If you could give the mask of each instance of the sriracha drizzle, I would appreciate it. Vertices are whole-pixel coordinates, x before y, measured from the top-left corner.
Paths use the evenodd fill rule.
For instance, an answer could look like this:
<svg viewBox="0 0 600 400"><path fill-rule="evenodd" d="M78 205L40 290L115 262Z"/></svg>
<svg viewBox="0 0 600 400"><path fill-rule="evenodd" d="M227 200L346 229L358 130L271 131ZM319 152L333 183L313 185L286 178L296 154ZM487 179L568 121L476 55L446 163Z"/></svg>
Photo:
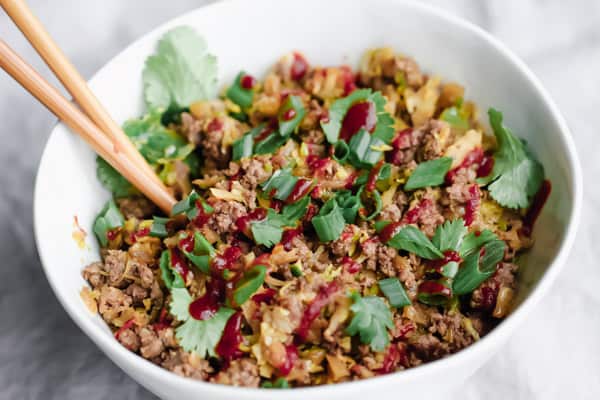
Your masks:
<svg viewBox="0 0 600 400"><path fill-rule="evenodd" d="M377 122L377 118L375 105L370 101L360 101L351 106L348 110L343 120L340 132L340 137L342 140L349 141L361 128L373 133Z"/></svg>
<svg viewBox="0 0 600 400"><path fill-rule="evenodd" d="M241 333L242 319L242 313L238 311L230 317L226 324L221 338L215 349L217 353L228 362L234 359L240 358L243 354L239 347L243 340Z"/></svg>

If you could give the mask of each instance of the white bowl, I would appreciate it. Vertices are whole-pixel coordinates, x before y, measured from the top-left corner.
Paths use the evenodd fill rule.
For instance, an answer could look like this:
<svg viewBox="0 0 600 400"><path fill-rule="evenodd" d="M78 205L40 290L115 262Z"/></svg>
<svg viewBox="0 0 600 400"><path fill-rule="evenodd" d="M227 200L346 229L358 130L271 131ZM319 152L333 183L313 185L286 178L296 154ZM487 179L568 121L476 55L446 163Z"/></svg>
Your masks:
<svg viewBox="0 0 600 400"><path fill-rule="evenodd" d="M452 390L496 352L545 294L564 263L573 242L580 212L582 187L580 169L574 145L565 122L546 92L527 67L499 42L480 29L462 20L426 6L402 1L384 0L357 1L341 0L306 0L293 2L276 0L232 0L211 5L172 20L144 36L112 60L94 76L90 85L115 118L120 122L143 113L141 73L146 56L152 53L158 38L171 27L185 24L194 27L207 39L210 48L219 58L220 84L228 83L242 67L259 77L281 55L293 49L302 50L312 64L331 65L343 63L355 64L366 48L388 45L415 58L425 71L466 85L466 97L475 101L485 111L490 105L504 112L505 122L519 135L527 140L544 165L554 190L535 228L536 245L522 260L521 286L515 311L482 340L452 356L406 371L357 382L290 390L261 390L236 388L201 382L177 376L128 351L117 342L101 318L89 313L78 294L85 283L79 271L89 262L98 259L98 248L92 234L87 235L87 249L81 250L72 238L74 215L89 233L93 219L109 196L96 179L94 153L61 123L54 128L43 155L36 182L34 213L37 245L48 280L64 308L85 333L122 369L145 387L163 398L176 399L202 398L207 399L351 399L367 394L384 398L432 395Z"/></svg>

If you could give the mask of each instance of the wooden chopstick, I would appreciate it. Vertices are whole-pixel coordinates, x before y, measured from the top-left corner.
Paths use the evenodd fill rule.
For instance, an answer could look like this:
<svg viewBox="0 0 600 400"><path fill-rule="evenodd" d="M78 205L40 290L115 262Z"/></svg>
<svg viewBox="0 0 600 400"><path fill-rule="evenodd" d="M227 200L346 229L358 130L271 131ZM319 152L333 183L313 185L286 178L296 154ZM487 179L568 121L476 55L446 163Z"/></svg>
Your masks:
<svg viewBox="0 0 600 400"><path fill-rule="evenodd" d="M131 159L127 153L114 151L115 144L113 140L104 134L93 121L88 118L83 112L67 99L12 50L4 41L0 40L0 67L10 75L69 127L78 134L103 158L146 196L162 209L165 213L169 214L175 201L171 195L166 191L164 185L158 183L141 172L138 164Z"/></svg>
<svg viewBox="0 0 600 400"><path fill-rule="evenodd" d="M175 200L168 192L165 186L122 130L100 103L78 71L68 59L48 33L40 21L23 0L0 0L0 4L16 25L21 31L79 105L104 133L108 135L114 142L114 152L123 152L136 164L142 173L155 182L156 186L160 186L165 193L171 197L170 203L174 204Z"/></svg>

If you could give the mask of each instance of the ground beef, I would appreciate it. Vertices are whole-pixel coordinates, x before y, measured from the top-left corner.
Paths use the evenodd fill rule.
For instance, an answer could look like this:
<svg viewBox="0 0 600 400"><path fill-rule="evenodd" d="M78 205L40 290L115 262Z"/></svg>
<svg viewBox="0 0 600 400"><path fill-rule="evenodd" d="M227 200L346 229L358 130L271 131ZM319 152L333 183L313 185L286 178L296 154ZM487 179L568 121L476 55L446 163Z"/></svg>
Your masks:
<svg viewBox="0 0 600 400"><path fill-rule="evenodd" d="M355 238L361 230L355 225L351 224L347 224L339 238L335 240L331 243L331 252L335 255L341 257L348 255L352 246L355 241Z"/></svg>
<svg viewBox="0 0 600 400"><path fill-rule="evenodd" d="M182 112L180 117L181 119L181 124L178 129L180 133L182 133L189 143L196 145L200 144L201 138L200 132L202 131L202 122L194 117L190 114L186 112Z"/></svg>
<svg viewBox="0 0 600 400"><path fill-rule="evenodd" d="M157 212L156 206L151 201L144 197L127 197L125 198L120 198L116 200L120 210L123 215L126 218L124 219L135 218L139 220L150 218Z"/></svg>
<svg viewBox="0 0 600 400"><path fill-rule="evenodd" d="M149 328L144 327L140 329L139 336L141 344L140 353L144 358L151 359L160 355L164 350L164 345L162 340L158 336L154 330Z"/></svg>
<svg viewBox="0 0 600 400"><path fill-rule="evenodd" d="M122 312L130 308L132 304L132 298L119 289L108 286L102 286L98 303L98 310L105 320L111 321L118 317Z"/></svg>
<svg viewBox="0 0 600 400"><path fill-rule="evenodd" d="M105 275L103 275L104 269L103 263L99 262L94 262L83 269L82 274L83 278L91 284L93 288L98 288L104 285L106 281Z"/></svg>
<svg viewBox="0 0 600 400"><path fill-rule="evenodd" d="M247 387L258 387L260 383L260 379L258 375L258 370L255 360L248 358L242 358L231 362L228 368L218 373L214 380L216 383Z"/></svg>
<svg viewBox="0 0 600 400"><path fill-rule="evenodd" d="M224 234L236 230L235 221L241 217L247 214L247 208L242 204L235 201L218 200L212 204L215 212L212 213L208 223L210 228L219 234Z"/></svg>
<svg viewBox="0 0 600 400"><path fill-rule="evenodd" d="M403 284L403 285L407 291L407 293L411 299L415 298L417 294L417 289L418 285L414 270L419 263L418 257L413 254L409 254L409 256L405 257L397 256L394 261L394 264L397 270L397 274L398 278Z"/></svg>
<svg viewBox="0 0 600 400"><path fill-rule="evenodd" d="M134 305L139 306L143 306L143 300L148 296L148 290L142 287L136 283L132 283L126 288L125 293L131 297Z"/></svg>
<svg viewBox="0 0 600 400"><path fill-rule="evenodd" d="M161 366L173 372L178 375L199 380L206 380L208 376L213 370L208 361L200 357L194 353L188 353L180 349L178 350L170 350L162 354L163 361L161 362Z"/></svg>
<svg viewBox="0 0 600 400"><path fill-rule="evenodd" d="M240 168L240 172L238 172L240 184L246 188L251 190L255 190L259 184L265 182L272 174L271 169L267 168L267 165L270 165L270 159L267 157L254 157L241 160L239 164Z"/></svg>
<svg viewBox="0 0 600 400"><path fill-rule="evenodd" d="M383 208L380 214L380 219L384 221L399 221L402 215L402 211L398 205L393 203L383 207Z"/></svg>
<svg viewBox="0 0 600 400"><path fill-rule="evenodd" d="M412 336L409 342L409 348L413 350L422 360L428 361L440 358L449 353L448 346L438 338L431 334L420 334Z"/></svg>
<svg viewBox="0 0 600 400"><path fill-rule="evenodd" d="M120 250L108 250L107 254L104 260L104 268L108 275L108 283L113 286L117 286L121 285L124 281L124 275L126 267L127 259L127 252Z"/></svg>
<svg viewBox="0 0 600 400"><path fill-rule="evenodd" d="M118 332L117 339L122 345L131 351L137 352L140 346L140 340L138 336L133 329L127 329Z"/></svg>

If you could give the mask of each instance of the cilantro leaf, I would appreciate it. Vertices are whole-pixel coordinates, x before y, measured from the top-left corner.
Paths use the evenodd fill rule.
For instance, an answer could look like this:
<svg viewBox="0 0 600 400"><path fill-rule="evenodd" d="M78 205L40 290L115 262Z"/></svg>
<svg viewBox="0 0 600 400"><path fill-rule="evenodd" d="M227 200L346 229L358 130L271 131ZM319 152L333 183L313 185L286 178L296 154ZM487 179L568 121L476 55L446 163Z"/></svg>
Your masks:
<svg viewBox="0 0 600 400"><path fill-rule="evenodd" d="M280 242L283 234L283 227L290 224L285 217L279 214L272 209L268 209L266 218L262 220L253 222L251 224L252 235L256 244L263 245L267 247L271 247Z"/></svg>
<svg viewBox="0 0 600 400"><path fill-rule="evenodd" d="M187 163L193 171L199 162L197 155L193 152L194 146L190 144L182 137L175 132L163 126L161 122L161 114L157 112L152 112L142 117L126 121L123 126L124 132L138 150L163 179L167 182L168 172L172 170L175 160L181 160ZM126 197L139 192L132 185L103 159L97 156L97 175L101 183L117 197Z"/></svg>
<svg viewBox="0 0 600 400"><path fill-rule="evenodd" d="M335 144L338 140L343 120L347 112L352 105L358 102L365 101L370 101L375 104L377 116L377 123L374 131L371 136L387 143L394 137L393 119L384 109L386 101L380 92L372 92L371 89L360 89L354 91L346 97L337 100L332 103L329 109L329 120L326 122L321 122L321 126L329 143Z"/></svg>
<svg viewBox="0 0 600 400"><path fill-rule="evenodd" d="M465 258L469 254L478 249L483 245L494 240L497 240L498 238L492 231L485 229L478 233L472 232L465 236L460 246L460 252L461 257Z"/></svg>
<svg viewBox="0 0 600 400"><path fill-rule="evenodd" d="M172 298L170 305L170 312L175 318L184 323L176 328L176 337L184 350L189 352L194 351L201 357L212 356L216 356L215 347L219 342L228 319L234 314L234 310L222 306L211 319L201 320L195 320L189 313L189 306L192 301L192 298L186 288L173 288L171 292Z"/></svg>
<svg viewBox="0 0 600 400"><path fill-rule="evenodd" d="M137 189L116 170L102 158L98 156L96 159L96 173L99 180L104 187L112 193L117 198L127 197L138 193Z"/></svg>
<svg viewBox="0 0 600 400"><path fill-rule="evenodd" d="M305 215L308 206L310 202L310 196L306 196L292 204L285 205L281 211L281 215L288 221L289 225L293 225L299 219Z"/></svg>
<svg viewBox="0 0 600 400"><path fill-rule="evenodd" d="M354 314L350 324L346 329L347 333L352 336L359 334L361 342L369 345L375 351L381 351L385 349L389 343L389 338L387 329L393 328L392 313L381 297L373 296L361 297L358 293L354 293L350 296L354 302L351 309Z"/></svg>
<svg viewBox="0 0 600 400"><path fill-rule="evenodd" d="M432 238L432 242L440 251L453 250L457 251L460 247L464 237L467 233L467 229L462 218L451 221L446 221L443 225L439 225L436 229L434 237Z"/></svg>
<svg viewBox="0 0 600 400"><path fill-rule="evenodd" d="M268 180L260 184L260 185L264 192L273 197L280 200L285 200L289 196L297 182L298 178L291 174L291 168L288 167L275 171Z"/></svg>
<svg viewBox="0 0 600 400"><path fill-rule="evenodd" d="M442 157L440 158L420 163L410 176L404 187L405 190L413 190L425 187L433 186L437 186L444 183L445 177L451 166L453 160L449 157Z"/></svg>
<svg viewBox="0 0 600 400"><path fill-rule="evenodd" d="M498 143L498 148L494 155L494 166L491 174L487 177L482 178L478 181L483 184L492 183L488 187L491 197L503 206L510 208L528 208L533 196L537 193L544 179L544 168L532 155L524 142L515 136L509 128L502 124L503 117L501 112L490 107L488 113L490 122Z"/></svg>
<svg viewBox="0 0 600 400"><path fill-rule="evenodd" d="M466 257L462 266L455 277L452 288L455 295L461 295L469 293L476 289L478 286L495 273L497 264L502 261L506 246L504 242L500 240L492 240L483 246L484 253L482 257L480 251L476 251L471 253Z"/></svg>
<svg viewBox="0 0 600 400"><path fill-rule="evenodd" d="M406 225L397 232L386 244L394 248L411 252L423 258L430 259L436 259L444 257L440 251L427 237L421 230L411 225Z"/></svg>
<svg viewBox="0 0 600 400"><path fill-rule="evenodd" d="M144 98L148 109L168 108L172 105L183 107L187 106L198 100L203 100L214 96L217 88L217 62L216 57L208 53L206 42L191 27L182 26L173 29L166 33L160 40L155 54L147 58L143 72Z"/></svg>

